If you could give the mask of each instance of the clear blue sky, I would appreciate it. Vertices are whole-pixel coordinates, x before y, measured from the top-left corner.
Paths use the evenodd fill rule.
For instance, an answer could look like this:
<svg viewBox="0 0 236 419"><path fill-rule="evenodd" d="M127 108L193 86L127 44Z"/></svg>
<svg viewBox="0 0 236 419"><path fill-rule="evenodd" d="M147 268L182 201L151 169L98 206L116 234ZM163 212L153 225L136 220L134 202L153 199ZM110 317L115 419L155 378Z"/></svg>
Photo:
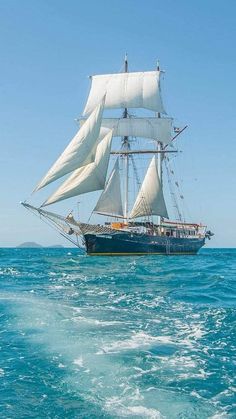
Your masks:
<svg viewBox="0 0 236 419"><path fill-rule="evenodd" d="M86 2L71 0L0 0L0 174L1 178L0 213L0 246L14 246L23 241L36 241L44 244L63 243L55 233L19 205L20 201L28 198L33 188L76 131L74 118L81 114L89 87L88 74L115 72L121 68L125 51L129 56L130 70L154 69L158 57L165 71L164 98L168 113L177 118L177 124L188 124L189 128L178 143L182 152L179 164L184 193L192 220L206 222L216 235L211 245L220 247L236 246L235 222L236 206L236 85L235 81L236 57L236 1L201 0L197 1L181 0L149 1L131 0L107 1L103 0ZM81 211L84 216L87 210L85 206Z"/></svg>

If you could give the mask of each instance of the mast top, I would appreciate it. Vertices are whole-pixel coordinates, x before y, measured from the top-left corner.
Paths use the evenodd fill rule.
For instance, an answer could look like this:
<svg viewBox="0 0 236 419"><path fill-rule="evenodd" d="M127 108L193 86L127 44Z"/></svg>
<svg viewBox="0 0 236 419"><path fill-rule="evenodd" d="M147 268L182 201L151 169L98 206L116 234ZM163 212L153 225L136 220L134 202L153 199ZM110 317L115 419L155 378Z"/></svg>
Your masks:
<svg viewBox="0 0 236 419"><path fill-rule="evenodd" d="M125 70L124 68L126 74L128 71L128 56L126 52L125 54L125 60L124 65L125 63Z"/></svg>
<svg viewBox="0 0 236 419"><path fill-rule="evenodd" d="M165 73L165 70L162 70L160 64L160 62L161 61L157 60L156 65L156 70L160 72L161 73Z"/></svg>

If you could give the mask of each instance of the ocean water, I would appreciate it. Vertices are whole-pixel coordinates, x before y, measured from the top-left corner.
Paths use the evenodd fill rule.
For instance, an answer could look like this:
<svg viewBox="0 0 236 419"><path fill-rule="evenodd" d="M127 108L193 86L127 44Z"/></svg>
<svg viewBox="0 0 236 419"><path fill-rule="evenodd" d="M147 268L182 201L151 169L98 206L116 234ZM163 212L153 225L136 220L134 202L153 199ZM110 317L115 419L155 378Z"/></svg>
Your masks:
<svg viewBox="0 0 236 419"><path fill-rule="evenodd" d="M0 249L0 418L166 418L209 418L236 418L236 250L227 249L203 250L198 256L86 257L76 249Z"/></svg>

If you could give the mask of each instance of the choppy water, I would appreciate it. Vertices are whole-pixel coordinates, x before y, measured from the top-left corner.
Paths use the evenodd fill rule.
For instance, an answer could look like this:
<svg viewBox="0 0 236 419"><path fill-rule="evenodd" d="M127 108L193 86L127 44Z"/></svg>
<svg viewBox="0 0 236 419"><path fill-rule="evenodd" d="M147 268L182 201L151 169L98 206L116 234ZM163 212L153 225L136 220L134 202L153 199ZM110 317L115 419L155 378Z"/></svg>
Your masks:
<svg viewBox="0 0 236 419"><path fill-rule="evenodd" d="M0 249L0 418L164 418L236 418L235 376L236 372L236 250L204 250L198 256L109 257L86 257L79 254L77 249Z"/></svg>

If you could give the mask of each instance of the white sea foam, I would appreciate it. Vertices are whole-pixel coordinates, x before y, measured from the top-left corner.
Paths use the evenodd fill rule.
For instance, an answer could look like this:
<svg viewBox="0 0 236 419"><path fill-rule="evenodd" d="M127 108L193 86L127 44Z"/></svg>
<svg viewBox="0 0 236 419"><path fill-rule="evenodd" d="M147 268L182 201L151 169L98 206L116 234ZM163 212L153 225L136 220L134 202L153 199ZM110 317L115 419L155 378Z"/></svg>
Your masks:
<svg viewBox="0 0 236 419"><path fill-rule="evenodd" d="M202 397L194 390L192 392L191 390L190 396L191 394L194 398L195 397L199 399L202 399Z"/></svg>
<svg viewBox="0 0 236 419"><path fill-rule="evenodd" d="M151 374L155 372L160 370L160 365L156 366L158 365L153 365L150 369L146 369L146 370L140 368L134 367L134 368L137 372L138 373L134 375L133 378L136 378L146 374L150 374L151 372Z"/></svg>
<svg viewBox="0 0 236 419"><path fill-rule="evenodd" d="M5 374L4 369L0 368L0 377L3 377Z"/></svg>
<svg viewBox="0 0 236 419"><path fill-rule="evenodd" d="M162 417L159 411L155 409L146 407L141 405L131 406L126 406L123 404L123 400L118 398L119 397L112 397L106 401L105 405L105 409L111 412L113 412L121 418L124 417L142 418L157 419L161 419Z"/></svg>
<svg viewBox="0 0 236 419"><path fill-rule="evenodd" d="M79 316L73 317L72 321L76 322L81 323L79 322L84 322L91 325L104 327L105 326L112 326L120 324L122 324L122 322L120 321L115 321L117 320L111 321L104 321L87 317Z"/></svg>
<svg viewBox="0 0 236 419"><path fill-rule="evenodd" d="M133 335L130 339L122 340L117 341L112 343L109 345L105 345L101 348L103 352L97 352L97 354L106 353L115 353L123 351L135 349L145 347L149 347L155 343L160 343L170 345L175 345L175 343L171 338L170 336L152 336L143 332L138 332L133 334Z"/></svg>
<svg viewBox="0 0 236 419"><path fill-rule="evenodd" d="M126 302L128 302L128 298L126 294L121 294L123 295L117 296L117 297L113 299L113 303L115 303L115 304L120 302L121 301L126 300Z"/></svg>
<svg viewBox="0 0 236 419"><path fill-rule="evenodd" d="M62 285L55 285L48 287L51 289L57 290L60 290L66 288Z"/></svg>
<svg viewBox="0 0 236 419"><path fill-rule="evenodd" d="M73 363L74 364L79 367L82 368L84 366L83 361L83 359L81 355L80 357L74 360Z"/></svg>
<svg viewBox="0 0 236 419"><path fill-rule="evenodd" d="M184 356L180 356L174 358L168 359L168 365L173 366L179 367L182 368L195 368L197 367L197 363L190 357Z"/></svg>
<svg viewBox="0 0 236 419"><path fill-rule="evenodd" d="M16 276L20 275L20 272L16 269L12 267L8 267L6 268L0 268L0 275L5 275Z"/></svg>
<svg viewBox="0 0 236 419"><path fill-rule="evenodd" d="M155 409L148 408L143 406L128 406L126 410L126 414L128 414L130 416L141 418L160 419L161 419L161 416L160 412Z"/></svg>
<svg viewBox="0 0 236 419"><path fill-rule="evenodd" d="M192 325L191 327L192 331L191 332L188 336L190 338L197 339L201 339L206 333L206 331L202 329L201 325Z"/></svg>
<svg viewBox="0 0 236 419"><path fill-rule="evenodd" d="M69 308L74 311L80 313L81 313L81 308L77 307L70 306Z"/></svg>
<svg viewBox="0 0 236 419"><path fill-rule="evenodd" d="M190 372L181 374L179 374L178 378L185 380L186 380L190 378L193 379L191 378L205 379L209 376L213 374L214 373L207 372L203 369L199 369L199 372L197 373Z"/></svg>
<svg viewBox="0 0 236 419"><path fill-rule="evenodd" d="M58 366L60 368L65 368L65 365L61 363L59 363Z"/></svg>

